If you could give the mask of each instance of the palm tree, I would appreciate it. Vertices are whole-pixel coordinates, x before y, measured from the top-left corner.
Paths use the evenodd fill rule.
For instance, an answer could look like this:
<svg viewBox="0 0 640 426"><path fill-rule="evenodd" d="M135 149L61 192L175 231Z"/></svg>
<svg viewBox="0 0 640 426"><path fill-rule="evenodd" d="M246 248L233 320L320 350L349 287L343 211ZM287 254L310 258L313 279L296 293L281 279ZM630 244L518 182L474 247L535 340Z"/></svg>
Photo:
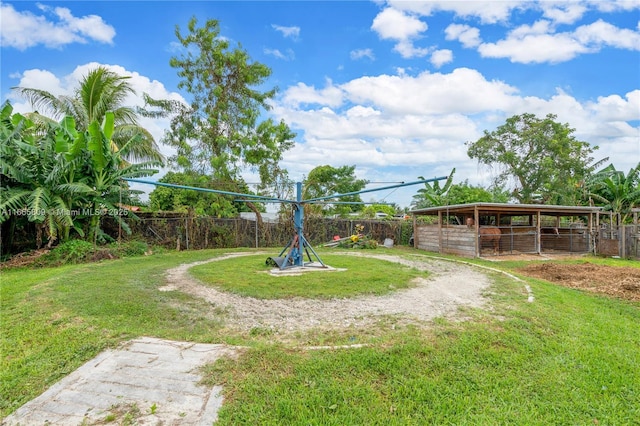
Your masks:
<svg viewBox="0 0 640 426"><path fill-rule="evenodd" d="M28 100L37 112L28 117L38 124L53 120L57 121L66 116L73 118L77 126L77 130L82 132L88 130L90 123L95 122L102 123L107 112L112 111L115 121L115 129L111 141L113 151L124 150L121 154L127 161L143 161L164 162L164 156L160 153L159 148L151 134L138 124L138 115L135 109L123 105L128 95L136 93L128 81L129 77L119 75L103 66L99 66L88 73L82 80L71 96L62 95L56 96L47 91L38 89L19 87L13 88L19 95ZM134 138L135 143L126 144Z"/></svg>
<svg viewBox="0 0 640 426"><path fill-rule="evenodd" d="M589 198L595 200L596 204L602 205L606 211L621 214L622 224L629 217L632 208L640 207L640 162L635 167L631 168L628 174L618 170L611 164L595 174L591 178L586 185Z"/></svg>

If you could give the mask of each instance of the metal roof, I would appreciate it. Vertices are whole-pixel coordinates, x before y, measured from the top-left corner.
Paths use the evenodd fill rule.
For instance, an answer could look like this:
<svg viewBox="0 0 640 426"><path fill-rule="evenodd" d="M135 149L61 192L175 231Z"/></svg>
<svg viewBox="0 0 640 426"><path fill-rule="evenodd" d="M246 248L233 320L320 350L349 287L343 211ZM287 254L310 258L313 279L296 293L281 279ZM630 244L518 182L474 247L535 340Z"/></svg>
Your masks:
<svg viewBox="0 0 640 426"><path fill-rule="evenodd" d="M469 204L464 204L441 206L412 210L408 213L415 215L436 215L440 212L446 212L450 214L460 213L461 214L467 214L474 213L476 209L483 214L491 213L514 214L521 215L538 213L553 216L578 215L585 215L602 211L602 207L574 206L542 205L534 204L516 204L494 203L473 203Z"/></svg>

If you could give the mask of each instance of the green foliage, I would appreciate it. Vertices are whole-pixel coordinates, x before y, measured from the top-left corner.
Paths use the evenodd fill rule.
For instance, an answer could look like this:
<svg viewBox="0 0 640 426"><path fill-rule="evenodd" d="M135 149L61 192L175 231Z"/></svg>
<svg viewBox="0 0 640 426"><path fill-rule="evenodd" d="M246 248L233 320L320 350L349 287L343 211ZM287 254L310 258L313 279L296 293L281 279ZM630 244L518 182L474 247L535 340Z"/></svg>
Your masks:
<svg viewBox="0 0 640 426"><path fill-rule="evenodd" d="M120 257L125 257L140 256L144 255L148 252L149 248L148 244L143 241L137 241L135 240L122 243L115 243L111 244L110 249L111 251L116 253Z"/></svg>
<svg viewBox="0 0 640 426"><path fill-rule="evenodd" d="M95 246L91 243L86 241L74 239L62 243L55 247L50 252L43 256L41 260L48 265L56 265L82 263L91 260L92 257L95 251Z"/></svg>
<svg viewBox="0 0 640 426"><path fill-rule="evenodd" d="M539 202L544 203L574 204L579 193L575 189L596 167L606 159L594 164L592 154L599 147L592 147L586 142L576 140L572 134L575 130L564 124L555 121L556 115L548 114L543 120L529 113L508 118L504 124L491 133L485 130L484 136L474 142L467 142L469 157L490 167L497 172L493 186L500 187L512 181L515 186L511 195L521 203Z"/></svg>
<svg viewBox="0 0 640 426"><path fill-rule="evenodd" d="M73 132L73 121L64 120L61 124L49 123L44 131L39 131L34 122L20 114L13 114L13 108L9 103L5 103L0 112L0 175L2 179L0 190L0 223L21 216L27 217L29 221L37 224L37 243L39 248L42 243L42 233L46 234L49 246L58 238L68 239L70 229L76 226L70 212L72 195L77 188L76 170L82 168L84 158L76 146L65 145L65 135L69 134L79 138L78 134Z"/></svg>
<svg viewBox="0 0 640 426"><path fill-rule="evenodd" d="M373 205L368 205L362 209L361 213L361 217L366 218L376 218L377 213L382 213L388 215L382 219L387 219L391 220L396 215L397 211L395 205L379 204L371 204Z"/></svg>
<svg viewBox="0 0 640 426"><path fill-rule="evenodd" d="M107 246L101 246L97 247L90 242L78 239L72 239L58 245L37 260L34 266L47 267L91 262L103 259L114 259L124 257L144 256L149 250L149 246L144 241L133 241L118 243L113 243Z"/></svg>
<svg viewBox="0 0 640 426"><path fill-rule="evenodd" d="M310 171L309 175L303 180L303 199L309 199L325 197L329 197L335 194L342 194L356 192L363 190L368 181L361 179L357 179L355 175L355 166L343 166L336 168L329 165L322 165L316 167ZM337 214L343 216L353 212L362 210L362 204L327 204L324 206L320 204L306 206L308 212L317 213L322 213L326 215L333 215ZM345 196L338 198L328 198L325 203L338 202L363 202L359 194Z"/></svg>
<svg viewBox="0 0 640 426"><path fill-rule="evenodd" d="M493 188L491 191L479 186L470 185L466 179L463 183L452 185L447 196L449 205L485 202L490 203L507 203L510 198L510 193L499 188Z"/></svg>
<svg viewBox="0 0 640 426"><path fill-rule="evenodd" d="M188 189L180 189L161 186L157 186L150 194L150 209L158 211L166 211L187 212L191 209L195 215L207 215L217 217L235 217L240 212L255 210L264 211L264 205L242 202L233 202L237 197ZM209 176L193 171L186 172L169 172L159 180L159 182L178 185L243 193L252 193L244 182L215 181ZM248 204L252 205L253 209L248 208Z"/></svg>
<svg viewBox="0 0 640 426"><path fill-rule="evenodd" d="M22 214L37 225L37 247L41 246L41 234L45 232L50 248L57 239L64 241L69 238L72 228L80 236L88 235L95 244L103 239L104 234L101 228L102 219L110 215L129 233L129 228L125 218L133 215L119 208L118 204L128 189L122 178L147 176L157 172L151 168L158 163L130 164L121 157L132 140L126 143L122 150L113 151L110 137L115 133L114 114L108 111L102 126L93 120L85 131L77 131L74 118L65 117L59 123L47 122L45 127L40 129L30 120L18 114L12 114L12 108L7 102L2 109L0 115L1 141L0 172L3 179L0 206L0 223Z"/></svg>
<svg viewBox="0 0 640 426"><path fill-rule="evenodd" d="M416 195L413 196L412 206L417 209L451 204L447 197L453 182L453 176L455 173L455 167L448 177L443 186L440 185L440 181L427 182L423 183L425 187L418 190ZM425 178L420 175L419 180L425 180Z"/></svg>
<svg viewBox="0 0 640 426"><path fill-rule="evenodd" d="M624 172L616 170L612 163L600 171L591 176L586 182L587 197L591 200L595 201L595 204L604 207L604 211L611 211L622 215L621 219L623 223L631 216L631 209L640 207L640 162L628 172L625 176Z"/></svg>
<svg viewBox="0 0 640 426"><path fill-rule="evenodd" d="M99 66L89 71L80 82L71 96L63 95L57 97L46 91L37 89L18 87L12 88L16 93L29 101L37 112L32 114L33 119L40 123L44 123L65 118L72 119L75 123L75 127L78 131L83 132L89 129L93 122L100 124L107 120L112 122L107 125L113 129L107 136L110 145L113 144L113 149L121 151L121 156L129 161L149 161L157 163L161 163L165 160L151 133L138 124L137 112L134 108L123 105L128 96L136 93L128 81L130 77L121 76L103 66ZM51 115L50 119L40 113L47 113Z"/></svg>
<svg viewBox="0 0 640 426"><path fill-rule="evenodd" d="M272 119L257 121L263 112L270 109L268 101L275 96L276 90L260 91L272 71L265 65L252 61L247 52L238 47L231 50L229 40L221 36L218 21L213 19L207 20L203 27L198 27L195 16L189 21L186 35L177 26L175 34L183 48L181 55L170 58L170 65L177 70L181 79L178 86L192 96L189 107L181 107L176 110L164 142L176 148L177 154L171 160L181 169L211 175L215 181L238 181L243 167L248 167L257 171L263 183L273 182L281 176L278 164L284 152L292 147L295 135L284 122L274 123Z"/></svg>

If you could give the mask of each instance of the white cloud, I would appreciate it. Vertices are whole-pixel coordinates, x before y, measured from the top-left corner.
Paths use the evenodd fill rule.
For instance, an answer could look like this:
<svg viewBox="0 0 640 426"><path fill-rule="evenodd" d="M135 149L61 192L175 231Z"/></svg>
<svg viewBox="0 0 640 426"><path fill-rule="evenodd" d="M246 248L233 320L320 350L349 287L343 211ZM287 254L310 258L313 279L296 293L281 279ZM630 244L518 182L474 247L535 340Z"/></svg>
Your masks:
<svg viewBox="0 0 640 426"><path fill-rule="evenodd" d="M340 86L345 92L344 97L354 103L370 105L376 105L389 114L444 114L454 112L463 112L471 114L492 109L501 109L507 107L511 97L504 95L516 92L515 88L499 81L487 81L478 71L466 68L459 68L448 74L424 72L414 77L410 76L397 76L383 75L372 77L363 77L355 79Z"/></svg>
<svg viewBox="0 0 640 426"><path fill-rule="evenodd" d="M274 24L272 24L272 28L279 32L286 38L291 38L295 39L299 37L300 31L300 27L296 26L282 26Z"/></svg>
<svg viewBox="0 0 640 426"><path fill-rule="evenodd" d="M509 58L511 62L524 63L540 63L544 62L557 63L567 61L574 58L580 54L593 52L594 48L589 48L578 41L570 35L566 34L532 34L517 38L509 38L493 43L483 43L478 48L479 53L484 57L495 58Z"/></svg>
<svg viewBox="0 0 640 426"><path fill-rule="evenodd" d="M424 16L429 16L437 12L451 12L458 18L469 20L477 19L483 24L507 23L514 11L541 10L545 17L558 24L569 24L577 22L590 10L596 10L607 13L640 9L640 2L636 0L511 0L486 1L466 0L436 0L422 1L388 0L383 3L396 9Z"/></svg>
<svg viewBox="0 0 640 426"><path fill-rule="evenodd" d="M394 46L394 50L400 54L404 58L423 57L427 55L431 51L427 48L419 48L415 46L411 40L401 40Z"/></svg>
<svg viewBox="0 0 640 426"><path fill-rule="evenodd" d="M621 29L600 19L592 24L580 26L576 29L574 33L577 40L586 45L590 45L598 47L607 46L623 49L636 50L640 50L640 31L635 31L627 29Z"/></svg>
<svg viewBox="0 0 640 426"><path fill-rule="evenodd" d="M69 9L60 7L53 8L55 14L70 31L103 43L111 44L114 36L115 36L115 31L113 27L104 23L101 17L96 15L88 15L81 18L74 17Z"/></svg>
<svg viewBox="0 0 640 426"><path fill-rule="evenodd" d="M414 40L420 37L423 32L427 31L428 27L426 23L421 21L416 17L393 8L386 8L375 17L372 24L371 29L377 33L381 39L395 40L397 43L394 48L403 58L420 57L428 55L429 49L414 47Z"/></svg>
<svg viewBox="0 0 640 426"><path fill-rule="evenodd" d="M282 60L289 61L294 60L295 58L295 54L292 49L287 49L285 54L278 49L270 49L266 48L262 50L264 54L275 57Z"/></svg>
<svg viewBox="0 0 640 426"><path fill-rule="evenodd" d="M478 18L483 24L490 24L507 21L513 10L527 7L534 3L528 0L475 1L468 0L464 1L439 0L419 1L409 2L405 0L388 0L386 3L397 9L427 16L439 11L452 12L457 16L463 18Z"/></svg>
<svg viewBox="0 0 640 426"><path fill-rule="evenodd" d="M541 63L545 62L556 63L570 60L581 54L598 52L605 47L611 47L632 50L640 50L640 31L619 28L609 23L599 20L591 24L579 26L571 32L554 33L553 25L548 20L540 20L531 25L523 25L511 31L505 39L492 43L483 43L478 46L478 51L483 57L500 58L509 58L512 62L527 63Z"/></svg>
<svg viewBox="0 0 640 426"><path fill-rule="evenodd" d="M414 17L393 8L386 8L375 17L371 27L378 34L381 39L402 40L412 39L428 29L427 24Z"/></svg>
<svg viewBox="0 0 640 426"><path fill-rule="evenodd" d="M303 83L298 83L297 85L289 87L285 92L282 101L289 106L297 108L301 105L309 105L316 104L334 107L341 105L343 101L342 97L343 95L341 90L328 81L325 89L317 90L312 86L308 86Z"/></svg>
<svg viewBox="0 0 640 426"><path fill-rule="evenodd" d="M584 2L563 0L555 1L547 0L539 3L543 11L543 15L547 18L558 24L571 24L580 20L588 9L586 4Z"/></svg>
<svg viewBox="0 0 640 426"><path fill-rule="evenodd" d="M372 49L368 48L364 49L360 49L352 50L350 53L350 57L352 60L356 60L364 58L368 58L371 60L375 60L375 56Z"/></svg>
<svg viewBox="0 0 640 426"><path fill-rule="evenodd" d="M17 12L12 5L0 4L0 40L3 47L7 46L22 50L39 45L43 45L52 48L58 48L71 43L86 43L91 40L112 45L116 33L114 28L106 23L98 15L88 15L80 18L73 16L69 9L60 7L52 8L44 6L40 7L46 15L36 15L30 12ZM46 14L53 15L58 19L49 20Z"/></svg>
<svg viewBox="0 0 640 426"><path fill-rule="evenodd" d="M465 142L477 140L485 129L491 131L503 124L508 117L527 112L543 117L550 113L557 114L557 121L568 124L575 129L576 138L601 147L594 154L595 160L606 157L619 169L627 170L640 160L640 127L636 124L640 117L640 89L621 95L612 94L583 102L559 89L551 97L521 96L517 88L503 82L488 80L475 69L460 68L448 73L422 73L418 75L382 75L357 78L340 85L329 83L321 89L299 84L288 89L274 107L274 114L288 123L300 134L295 148L284 154L284 164L294 179L299 178L319 164L356 165L361 177L375 181L383 180L406 181L422 176L429 177L448 174L455 166L457 182L467 179L473 184L489 185L491 171L481 167L467 157ZM399 190L393 198L400 197L402 205L408 205L417 188L409 188L400 195Z"/></svg>
<svg viewBox="0 0 640 426"><path fill-rule="evenodd" d="M542 19L544 20L539 20L530 25L525 24L518 27L513 30L509 33L509 38L516 39L520 39L528 36L535 35L543 35L551 33L554 31L550 21Z"/></svg>
<svg viewBox="0 0 640 426"><path fill-rule="evenodd" d="M453 51L446 49L440 49L442 50L437 50L433 52L431 56L430 61L436 68L440 68L443 64L449 63L453 61Z"/></svg>
<svg viewBox="0 0 640 426"><path fill-rule="evenodd" d="M458 24L450 24L445 30L446 40L457 40L461 42L464 47L468 48L477 47L481 42L478 28L475 28L468 25Z"/></svg>
<svg viewBox="0 0 640 426"><path fill-rule="evenodd" d="M636 0L610 0L606 1L598 0L589 0L585 2L595 9L604 12L629 11L636 9L640 9L640 3Z"/></svg>
<svg viewBox="0 0 640 426"><path fill-rule="evenodd" d="M615 121L627 121L638 120L640 107L640 90L635 90L626 94L624 98L619 95L599 96L596 102L589 103L588 106L600 119Z"/></svg>

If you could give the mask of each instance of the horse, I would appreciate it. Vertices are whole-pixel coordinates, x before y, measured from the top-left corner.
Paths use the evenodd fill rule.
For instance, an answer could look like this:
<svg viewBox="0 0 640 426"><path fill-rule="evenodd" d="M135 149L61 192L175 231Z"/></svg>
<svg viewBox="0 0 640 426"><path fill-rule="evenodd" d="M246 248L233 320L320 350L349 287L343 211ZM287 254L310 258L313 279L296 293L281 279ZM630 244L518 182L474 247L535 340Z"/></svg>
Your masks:
<svg viewBox="0 0 640 426"><path fill-rule="evenodd" d="M480 241L489 242L493 247L494 251L494 255L499 255L499 247L501 236L501 231L498 227L494 227L480 226L479 231ZM475 222L473 218L469 217L466 220L466 225L470 228L475 226Z"/></svg>

